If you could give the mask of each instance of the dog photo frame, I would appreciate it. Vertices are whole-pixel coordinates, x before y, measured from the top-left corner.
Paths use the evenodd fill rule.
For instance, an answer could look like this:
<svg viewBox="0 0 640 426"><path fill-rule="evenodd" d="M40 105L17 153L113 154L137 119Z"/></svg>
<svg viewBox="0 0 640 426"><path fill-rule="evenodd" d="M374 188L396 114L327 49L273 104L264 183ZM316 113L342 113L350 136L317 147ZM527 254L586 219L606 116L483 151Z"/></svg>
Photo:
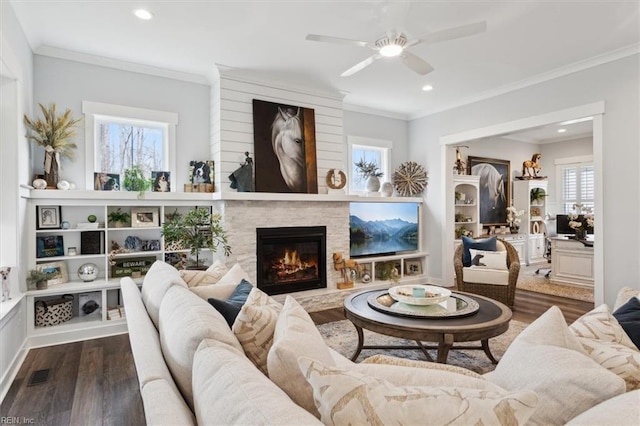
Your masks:
<svg viewBox="0 0 640 426"><path fill-rule="evenodd" d="M37 206L37 229L61 229L61 206Z"/></svg>
<svg viewBox="0 0 640 426"><path fill-rule="evenodd" d="M131 219L132 227L142 228L147 227L155 227L159 226L159 208L150 208L146 207L144 208L132 208L131 213Z"/></svg>
<svg viewBox="0 0 640 426"><path fill-rule="evenodd" d="M192 184L214 184L214 175L215 171L214 166L214 160L206 160L202 161L196 160L192 160L189 164L189 182Z"/></svg>
<svg viewBox="0 0 640 426"><path fill-rule="evenodd" d="M95 172L94 175L94 190L99 191L120 191L120 178L119 174L103 173L101 172L99 173Z"/></svg>
<svg viewBox="0 0 640 426"><path fill-rule="evenodd" d="M417 260L405 260L405 273L407 276L422 275L423 272L422 267L422 263L421 261L416 259Z"/></svg>
<svg viewBox="0 0 640 426"><path fill-rule="evenodd" d="M153 185L152 192L171 192L171 173L168 171L152 171L152 177Z"/></svg>

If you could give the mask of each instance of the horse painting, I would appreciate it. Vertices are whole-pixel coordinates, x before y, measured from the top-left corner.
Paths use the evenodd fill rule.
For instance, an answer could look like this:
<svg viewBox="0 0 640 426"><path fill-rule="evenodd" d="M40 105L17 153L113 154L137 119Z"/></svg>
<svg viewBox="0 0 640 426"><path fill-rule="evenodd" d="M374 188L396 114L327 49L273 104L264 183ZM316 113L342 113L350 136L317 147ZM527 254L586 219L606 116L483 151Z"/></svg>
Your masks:
<svg viewBox="0 0 640 426"><path fill-rule="evenodd" d="M471 166L471 174L479 176L479 187L480 221L485 225L498 225L506 222L506 210L508 197L508 167L504 170L499 171L497 167L503 169L507 166L485 162L481 162Z"/></svg>
<svg viewBox="0 0 640 426"><path fill-rule="evenodd" d="M253 163L255 182L254 186L256 192L283 193L318 193L318 174L317 169L316 146L315 111L309 108L253 99L253 144L254 150Z"/></svg>
<svg viewBox="0 0 640 426"><path fill-rule="evenodd" d="M305 192L305 158L303 132L300 109L286 108L278 107L278 111L275 116L272 125L272 144L273 150L278 159L280 172L287 186L294 192Z"/></svg>

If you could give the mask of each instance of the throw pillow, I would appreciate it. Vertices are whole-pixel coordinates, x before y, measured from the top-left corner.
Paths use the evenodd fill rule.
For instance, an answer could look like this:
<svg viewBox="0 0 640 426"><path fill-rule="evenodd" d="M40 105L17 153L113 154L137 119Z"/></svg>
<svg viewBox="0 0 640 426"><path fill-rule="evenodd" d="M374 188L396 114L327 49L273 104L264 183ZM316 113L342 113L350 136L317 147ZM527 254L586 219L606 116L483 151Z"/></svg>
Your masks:
<svg viewBox="0 0 640 426"><path fill-rule="evenodd" d="M471 262L472 258L469 249L475 249L489 251L496 251L497 247L496 243L498 238L495 236L488 238L480 240L475 240L472 238L466 236L462 236L463 252L463 266L467 267L471 266Z"/></svg>
<svg viewBox="0 0 640 426"><path fill-rule="evenodd" d="M298 358L302 356L312 357L329 366L334 366L335 362L322 336L308 314L293 297L287 296L283 307L277 320L274 332L273 344L267 355L267 366L269 377L272 381L288 394L294 402L316 416L320 416L313 400L313 390L298 366Z"/></svg>
<svg viewBox="0 0 640 426"><path fill-rule="evenodd" d="M518 335L508 348L488 380L509 391L530 390L536 392L540 399L537 410L530 419L532 424L563 425L577 415L602 402L625 391L625 381L601 367L586 354L579 340L569 329L562 313L557 306L553 306Z"/></svg>
<svg viewBox="0 0 640 426"><path fill-rule="evenodd" d="M254 288L251 283L243 279L241 281L226 301L214 298L209 298L208 302L223 315L230 328L232 326L242 307L246 301L250 292Z"/></svg>
<svg viewBox="0 0 640 426"><path fill-rule="evenodd" d="M614 316L627 335L637 348L640 349L640 300L636 297L631 297L626 303L613 313Z"/></svg>
<svg viewBox="0 0 640 426"><path fill-rule="evenodd" d="M613 342L618 343L633 349L637 349L634 344L616 319L610 312L607 304L603 304L583 315L570 325L570 329L576 336L606 342Z"/></svg>
<svg viewBox="0 0 640 426"><path fill-rule="evenodd" d="M524 424L534 412L538 401L536 394L530 391L521 391L512 393L448 386L397 386L385 380L334 367L328 367L321 362L307 357L300 357L299 367L313 388L314 397L320 413L322 422L326 425L367 424L458 424L463 425Z"/></svg>
<svg viewBox="0 0 640 426"><path fill-rule="evenodd" d="M588 355L599 364L624 380L626 384L626 391L640 389L640 351L636 350L615 342L603 342L591 339L583 338L579 339Z"/></svg>
<svg viewBox="0 0 640 426"><path fill-rule="evenodd" d="M470 255L472 259L470 267L499 270L508 270L506 260L507 251L490 251L470 249Z"/></svg>
<svg viewBox="0 0 640 426"><path fill-rule="evenodd" d="M181 276L190 288L193 287L215 284L229 271L226 265L219 260L216 260L206 271L190 270L181 270L180 272Z"/></svg>
<svg viewBox="0 0 640 426"><path fill-rule="evenodd" d="M635 297L640 299L640 290L629 287L624 287L618 292L613 308L614 312L620 307L626 303L630 298Z"/></svg>
<svg viewBox="0 0 640 426"><path fill-rule="evenodd" d="M249 294L247 300L240 310L232 326L232 330L241 344L246 355L266 376L268 374L267 365L267 355L272 345L274 332L278 316L281 311L283 306L265 293L254 287Z"/></svg>
<svg viewBox="0 0 640 426"><path fill-rule="evenodd" d="M247 281L251 281L251 279L245 271L244 271L239 263L236 263L227 273L223 275L220 279L215 285L225 285L230 284L235 285L243 279Z"/></svg>

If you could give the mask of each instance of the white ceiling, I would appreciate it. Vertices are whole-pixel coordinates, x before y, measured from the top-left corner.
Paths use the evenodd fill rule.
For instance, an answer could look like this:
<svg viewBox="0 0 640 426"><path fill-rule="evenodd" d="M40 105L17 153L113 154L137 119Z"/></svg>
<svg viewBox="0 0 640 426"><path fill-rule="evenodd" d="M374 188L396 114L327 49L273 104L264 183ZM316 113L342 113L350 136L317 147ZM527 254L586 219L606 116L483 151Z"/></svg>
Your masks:
<svg viewBox="0 0 640 426"><path fill-rule="evenodd" d="M638 51L640 36L639 1L456 1L329 1L307 0L285 1L255 1L63 0L39 1L11 0L12 5L34 52L51 52L51 47L203 76L208 75L217 64L248 77L301 87L344 92L344 103L354 109L361 107L385 111L409 118L445 109L555 75ZM395 59L380 60L353 76L339 77L342 72L371 54L369 48L305 41L308 32L372 42L392 28L405 32L410 39L443 29L485 20L488 30L479 35L427 45L413 46L410 51L428 61L436 70L425 76L416 75ZM144 6L156 16L149 22L133 17L132 10ZM424 93L420 88L426 84L434 85L434 91Z"/></svg>

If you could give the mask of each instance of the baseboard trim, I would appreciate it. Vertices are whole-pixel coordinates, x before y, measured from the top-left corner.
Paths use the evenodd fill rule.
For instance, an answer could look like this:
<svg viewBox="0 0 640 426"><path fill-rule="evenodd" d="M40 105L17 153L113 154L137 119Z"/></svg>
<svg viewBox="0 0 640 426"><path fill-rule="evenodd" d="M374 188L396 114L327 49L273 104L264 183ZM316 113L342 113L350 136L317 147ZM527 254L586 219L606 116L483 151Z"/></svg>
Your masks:
<svg viewBox="0 0 640 426"><path fill-rule="evenodd" d="M20 348L14 357L8 370L1 379L0 384L0 403L3 401L9 390L20 368L24 362L29 351L29 349L27 346L27 339L25 339L22 344Z"/></svg>

